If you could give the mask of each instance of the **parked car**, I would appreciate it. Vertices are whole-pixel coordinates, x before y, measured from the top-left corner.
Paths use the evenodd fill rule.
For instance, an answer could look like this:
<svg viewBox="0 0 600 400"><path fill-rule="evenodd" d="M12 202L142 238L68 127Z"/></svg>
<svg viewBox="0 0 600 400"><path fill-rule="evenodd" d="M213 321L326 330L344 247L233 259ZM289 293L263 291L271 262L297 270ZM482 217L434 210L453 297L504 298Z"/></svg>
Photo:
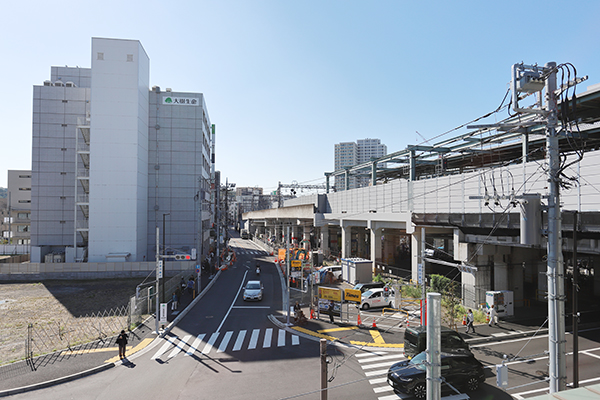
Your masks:
<svg viewBox="0 0 600 400"><path fill-rule="evenodd" d="M242 239L249 239L249 235L248 231L244 229L245 230L241 230L241 234L240 235Z"/></svg>
<svg viewBox="0 0 600 400"><path fill-rule="evenodd" d="M324 266L319 269L318 272L320 275L320 282L323 283L334 283L332 282L328 282L327 279L327 275L330 271L333 275L333 280L336 281L341 281L342 279L342 269L341 265L335 265L331 266Z"/></svg>
<svg viewBox="0 0 600 400"><path fill-rule="evenodd" d="M446 382L458 389L462 388L468 391L475 391L481 383L485 381L485 374L483 365L472 354L442 353L441 354L441 374L443 379L442 388L444 392L452 391L452 388L446 384ZM387 383L397 392L413 395L418 399L422 399L426 398L426 361L427 357L425 352L421 352L409 361L402 361L391 366L387 375Z"/></svg>
<svg viewBox="0 0 600 400"><path fill-rule="evenodd" d="M379 288L384 288L385 284L382 282L371 282L369 283L359 283L355 285L353 289L356 290L360 290L362 294L363 293L368 290L370 289Z"/></svg>
<svg viewBox="0 0 600 400"><path fill-rule="evenodd" d="M414 327L406 327L404 335L404 355L409 359L424 351L425 351L427 345L426 336L427 338L426 326L416 326ZM454 352L461 351L470 353L469 346L457 332L447 327L443 326L441 328L441 350L447 352Z"/></svg>
<svg viewBox="0 0 600 400"><path fill-rule="evenodd" d="M261 282L257 280L251 280L253 281L248 281L245 287L243 287L244 292L243 293L243 300L248 301L252 300L261 301L263 296L263 286Z"/></svg>
<svg viewBox="0 0 600 400"><path fill-rule="evenodd" d="M386 307L393 308L394 306L395 293L394 290L386 287L382 288L374 288L366 291L362 293L361 300L360 308L364 310L374 307Z"/></svg>

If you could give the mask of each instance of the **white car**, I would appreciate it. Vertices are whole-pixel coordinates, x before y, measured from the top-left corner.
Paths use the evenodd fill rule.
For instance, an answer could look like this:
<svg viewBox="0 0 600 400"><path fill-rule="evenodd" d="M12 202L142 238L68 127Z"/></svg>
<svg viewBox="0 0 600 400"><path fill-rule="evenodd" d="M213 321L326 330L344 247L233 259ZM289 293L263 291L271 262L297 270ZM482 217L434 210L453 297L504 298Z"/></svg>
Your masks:
<svg viewBox="0 0 600 400"><path fill-rule="evenodd" d="M333 274L333 280L336 281L341 281L342 279L342 269L341 265L335 265L333 266L324 266L322 267L317 271L320 275L320 282L323 283L333 283L331 282L327 282L326 276L329 271Z"/></svg>
<svg viewBox="0 0 600 400"><path fill-rule="evenodd" d="M244 290L243 295L243 300L248 301L252 300L261 301L263 296L263 286L261 282L257 280L248 281L246 285L243 289Z"/></svg>
<svg viewBox="0 0 600 400"><path fill-rule="evenodd" d="M385 307L394 308L394 302L395 294L393 290L389 288L373 288L362 293L361 300L360 308L364 310L374 307Z"/></svg>

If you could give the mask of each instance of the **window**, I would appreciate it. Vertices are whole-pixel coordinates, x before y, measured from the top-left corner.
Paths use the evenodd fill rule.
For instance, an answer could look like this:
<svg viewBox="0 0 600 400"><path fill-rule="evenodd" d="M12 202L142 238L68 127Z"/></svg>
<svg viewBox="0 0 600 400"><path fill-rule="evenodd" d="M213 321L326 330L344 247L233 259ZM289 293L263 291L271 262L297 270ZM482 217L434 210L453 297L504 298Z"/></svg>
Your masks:
<svg viewBox="0 0 600 400"><path fill-rule="evenodd" d="M30 219L30 213L18 213L18 214L17 218L20 219Z"/></svg>
<svg viewBox="0 0 600 400"><path fill-rule="evenodd" d="M20 200L17 202L22 203L31 203L31 200Z"/></svg>
<svg viewBox="0 0 600 400"><path fill-rule="evenodd" d="M102 52L98 52L97 55L97 60L104 60L104 53Z"/></svg>
<svg viewBox="0 0 600 400"><path fill-rule="evenodd" d="M19 178L31 178L31 175L19 175Z"/></svg>
<svg viewBox="0 0 600 400"><path fill-rule="evenodd" d="M26 188L27 187L23 188L19 188L20 191L31 191L31 188Z"/></svg>
<svg viewBox="0 0 600 400"><path fill-rule="evenodd" d="M30 226L28 225L21 225L17 226L17 231L20 232L29 232L30 230Z"/></svg>

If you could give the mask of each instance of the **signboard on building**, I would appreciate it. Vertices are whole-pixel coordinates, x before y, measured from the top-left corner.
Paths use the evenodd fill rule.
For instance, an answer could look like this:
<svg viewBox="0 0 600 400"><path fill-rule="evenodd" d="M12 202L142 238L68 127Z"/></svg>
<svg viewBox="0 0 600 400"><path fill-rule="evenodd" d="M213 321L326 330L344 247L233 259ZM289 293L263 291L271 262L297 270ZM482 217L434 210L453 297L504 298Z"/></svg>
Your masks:
<svg viewBox="0 0 600 400"><path fill-rule="evenodd" d="M199 98L176 97L172 96L163 96L162 100L162 104L175 105L182 105L199 106L200 104Z"/></svg>

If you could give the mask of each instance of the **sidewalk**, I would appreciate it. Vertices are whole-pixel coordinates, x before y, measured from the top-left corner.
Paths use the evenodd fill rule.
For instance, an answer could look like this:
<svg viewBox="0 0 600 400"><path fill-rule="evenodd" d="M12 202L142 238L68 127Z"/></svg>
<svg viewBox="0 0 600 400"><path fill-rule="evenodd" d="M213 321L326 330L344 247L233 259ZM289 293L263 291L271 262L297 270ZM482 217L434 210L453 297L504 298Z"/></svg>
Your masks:
<svg viewBox="0 0 600 400"><path fill-rule="evenodd" d="M76 379L112 368L119 365L134 367L133 356L148 346L156 339L155 326L155 319L152 314L148 319L131 332L127 332L129 336L126 354L127 358L120 360L118 356L118 346L115 342L117 335L107 338L75 347L70 350L63 350L37 357L28 361L20 361L0 367L0 398L15 394L43 388ZM170 302L168 308L168 321L172 324L177 317L181 316L194 299L191 294L187 293L181 297L179 306L177 310L171 311ZM216 277L209 281L207 276L203 276L202 289L207 287ZM201 292L196 298L203 296Z"/></svg>

